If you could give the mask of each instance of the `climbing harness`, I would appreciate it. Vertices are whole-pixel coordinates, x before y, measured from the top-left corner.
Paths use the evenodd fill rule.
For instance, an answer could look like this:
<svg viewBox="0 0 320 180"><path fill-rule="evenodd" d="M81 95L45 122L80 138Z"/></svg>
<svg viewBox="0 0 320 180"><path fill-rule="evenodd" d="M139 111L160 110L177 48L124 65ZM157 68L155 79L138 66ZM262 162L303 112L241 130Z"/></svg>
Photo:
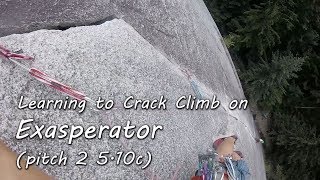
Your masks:
<svg viewBox="0 0 320 180"><path fill-rule="evenodd" d="M199 154L198 157L199 162L197 172L196 170L195 177L201 177L201 180L219 180L223 179L226 175L228 176L229 180L238 180L232 160L232 158L228 156L227 157L223 157L224 161L225 162L220 162L218 156L218 155L214 150L210 150L205 154Z"/></svg>
<svg viewBox="0 0 320 180"><path fill-rule="evenodd" d="M195 176L200 177L201 177L202 180L216 180L218 176L219 178L224 176L224 171L219 162L218 161L218 154L215 152L211 150L212 151L209 151L205 154L199 154L198 157L198 169L195 174Z"/></svg>

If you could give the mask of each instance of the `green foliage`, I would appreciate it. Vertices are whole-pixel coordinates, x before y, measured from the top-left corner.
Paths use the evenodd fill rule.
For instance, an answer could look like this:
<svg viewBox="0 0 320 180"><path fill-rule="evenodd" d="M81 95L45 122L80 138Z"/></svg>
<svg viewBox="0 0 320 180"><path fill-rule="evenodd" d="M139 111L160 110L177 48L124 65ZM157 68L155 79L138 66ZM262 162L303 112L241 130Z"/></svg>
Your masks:
<svg viewBox="0 0 320 180"><path fill-rule="evenodd" d="M298 179L306 179L303 177L310 177L307 179L313 179L320 176L320 137L317 132L317 128L309 125L302 119L299 119L295 116L284 115L277 113L274 118L274 130L276 135L274 140L276 145L275 150L275 154L277 158L277 162L287 167L286 172L287 176L291 179L295 179L296 177L302 177Z"/></svg>
<svg viewBox="0 0 320 180"><path fill-rule="evenodd" d="M220 29L220 30L224 35L229 32L236 32L237 29L241 28L241 25L245 19L242 16L244 12L250 9L250 5L252 2L252 0L243 0L239 1L233 0L204 0L211 14L215 21L218 25Z"/></svg>
<svg viewBox="0 0 320 180"><path fill-rule="evenodd" d="M224 36L224 41L227 47L229 48L235 46L235 39L238 37L235 35L229 34L231 35L229 35L225 37Z"/></svg>
<svg viewBox="0 0 320 180"><path fill-rule="evenodd" d="M296 72L300 71L302 65L304 61L304 58L295 57L290 53L287 55L280 55L279 53L275 53L272 57L272 59L270 63L264 61L264 62L254 65L249 69L246 72L242 73L240 77L245 85L246 93L249 94L251 100L258 102L261 106L268 109L282 102L283 95L286 93L286 90L289 86L289 80L293 78L297 78Z"/></svg>
<svg viewBox="0 0 320 180"><path fill-rule="evenodd" d="M320 5L319 0L204 0L208 8L219 28L232 55L236 65L246 94L260 105L260 108L271 110L273 117L271 127L275 140L271 146L275 148L267 151L272 153L267 156L269 164L267 164L269 179L315 179L320 176L319 144L320 122L320 19Z"/></svg>
<svg viewBox="0 0 320 180"><path fill-rule="evenodd" d="M287 180L288 178L285 173L283 167L278 164L274 165L274 163L269 161L267 161L265 165L266 169L266 171L267 179L272 180Z"/></svg>
<svg viewBox="0 0 320 180"><path fill-rule="evenodd" d="M259 5L255 5L255 7L245 12L244 13L244 26L235 31L239 35L240 35L238 47L239 49L243 47L258 51L258 55L266 57L267 51L280 44L280 40L279 29L281 28L285 31L291 30L293 26L292 22L296 20L296 15L290 11L284 8L291 3L282 4L277 1L273 2L269 1L266 3L262 3Z"/></svg>

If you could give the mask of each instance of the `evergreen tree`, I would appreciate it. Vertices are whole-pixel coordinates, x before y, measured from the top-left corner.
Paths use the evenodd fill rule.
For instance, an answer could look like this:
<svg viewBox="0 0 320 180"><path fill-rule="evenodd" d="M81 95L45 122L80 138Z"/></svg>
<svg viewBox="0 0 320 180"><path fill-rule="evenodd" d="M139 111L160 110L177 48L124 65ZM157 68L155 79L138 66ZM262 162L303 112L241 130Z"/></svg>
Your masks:
<svg viewBox="0 0 320 180"><path fill-rule="evenodd" d="M299 119L295 116L290 116L277 113L274 118L274 140L276 146L274 150L274 155L277 160L286 170L286 174L289 179L309 179L307 180L315 179L320 176L320 137L317 133L317 129L307 124L303 119Z"/></svg>
<svg viewBox="0 0 320 180"><path fill-rule="evenodd" d="M267 160L272 165L268 174L269 179L315 179L320 176L319 171L319 148L320 118L320 22L320 5L319 0L205 0L208 8L223 35L235 63L240 74L240 78L244 86L245 93L249 96L251 101L256 101L262 108L271 110L271 114L277 114L272 119L271 129L275 132L274 136L275 140L273 144L274 150L267 147L267 151L271 150L271 154L267 154ZM288 53L294 51L294 55Z"/></svg>
<svg viewBox="0 0 320 180"><path fill-rule="evenodd" d="M252 8L243 14L244 18L244 25L235 32L239 35L238 44L238 49L245 48L258 53L256 54L264 59L268 59L268 54L275 46L280 44L280 40L281 38L279 34L280 31L289 31L293 28L293 23L296 19L296 15L292 11L288 10L287 6L292 6L291 1L285 1L288 3L284 3L280 1L268 1L267 3L263 3L256 5Z"/></svg>
<svg viewBox="0 0 320 180"><path fill-rule="evenodd" d="M254 65L250 69L243 73L242 73L240 77L244 83L246 92L249 96L251 101L254 101L261 105L263 109L264 108L269 109L276 105L281 103L283 95L286 93L286 90L289 86L289 80L293 78L297 78L296 72L300 71L302 65L304 61L304 58L295 57L290 53L287 55L280 55L279 53L275 53L270 63L264 62Z"/></svg>

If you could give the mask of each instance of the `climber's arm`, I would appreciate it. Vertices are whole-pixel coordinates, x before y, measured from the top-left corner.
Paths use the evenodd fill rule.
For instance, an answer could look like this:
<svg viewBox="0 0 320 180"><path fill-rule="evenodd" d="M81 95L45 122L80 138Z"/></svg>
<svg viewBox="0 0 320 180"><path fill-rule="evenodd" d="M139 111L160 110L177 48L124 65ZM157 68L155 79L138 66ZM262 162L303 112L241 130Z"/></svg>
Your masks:
<svg viewBox="0 0 320 180"><path fill-rule="evenodd" d="M37 168L35 167L31 167L27 170L19 170L16 166L16 161L17 155L13 152L0 140L0 179L21 180L19 179L30 180L46 180L53 179L43 172Z"/></svg>

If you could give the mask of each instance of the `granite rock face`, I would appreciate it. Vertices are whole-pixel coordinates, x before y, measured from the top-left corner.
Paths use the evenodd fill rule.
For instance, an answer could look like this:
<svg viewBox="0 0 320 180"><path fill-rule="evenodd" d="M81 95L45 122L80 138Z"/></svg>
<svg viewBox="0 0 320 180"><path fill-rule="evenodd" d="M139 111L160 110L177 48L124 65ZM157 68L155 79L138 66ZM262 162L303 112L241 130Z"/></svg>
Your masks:
<svg viewBox="0 0 320 180"><path fill-rule="evenodd" d="M129 95L147 99L158 98L163 94L168 100L168 109L164 111L126 110L119 108L107 113L98 112L88 109L83 115L73 111L58 111L18 110L17 105L21 94L29 100L52 99L63 99L64 95L51 89L28 76L19 68L4 60L1 61L0 78L0 127L1 137L19 154L26 149L32 154L46 152L53 155L63 150L70 156L70 165L63 167L41 166L49 173L61 179L133 179L151 179L152 173L162 179L169 179L175 176L179 179L189 179L197 166L197 154L206 151L210 146L213 139L221 135L233 133L238 134L237 148L243 152L249 164L253 179L265 179L265 175L262 148L260 144L256 144L252 137L257 135L250 110L228 110L228 103L234 99L245 99L242 89L228 52L224 45L218 30L203 2L199 0L175 1L162 0L150 1L80 1L76 0L66 1L45 1L34 0L30 2L17 0L0 1L0 37L0 43L11 49L23 49L24 53L36 56L35 62L23 62L42 70L56 78L84 92L94 99L100 96L121 102ZM83 126L109 124L125 125L127 119L136 125L149 124L160 124L165 127L154 140L123 139L119 140L102 139L88 140L79 137L71 146L63 140L51 140L29 139L18 141L15 136L20 120L34 117L36 124L53 125L74 124ZM129 150L129 148L140 154L150 151L154 155L152 165L145 170L135 166L116 166L114 162L102 167L92 163L101 151ZM216 94L222 105L216 110L196 111L178 110L174 108L174 103L181 95L196 94L187 77L180 69L189 69L192 74L192 78L207 99ZM73 162L79 159L78 151L87 151L89 155L89 164L84 167L74 166ZM68 29L63 31L59 30L45 30L33 31L39 29ZM8 35L9 34L26 32L32 33ZM85 26L66 28L81 25Z"/></svg>

